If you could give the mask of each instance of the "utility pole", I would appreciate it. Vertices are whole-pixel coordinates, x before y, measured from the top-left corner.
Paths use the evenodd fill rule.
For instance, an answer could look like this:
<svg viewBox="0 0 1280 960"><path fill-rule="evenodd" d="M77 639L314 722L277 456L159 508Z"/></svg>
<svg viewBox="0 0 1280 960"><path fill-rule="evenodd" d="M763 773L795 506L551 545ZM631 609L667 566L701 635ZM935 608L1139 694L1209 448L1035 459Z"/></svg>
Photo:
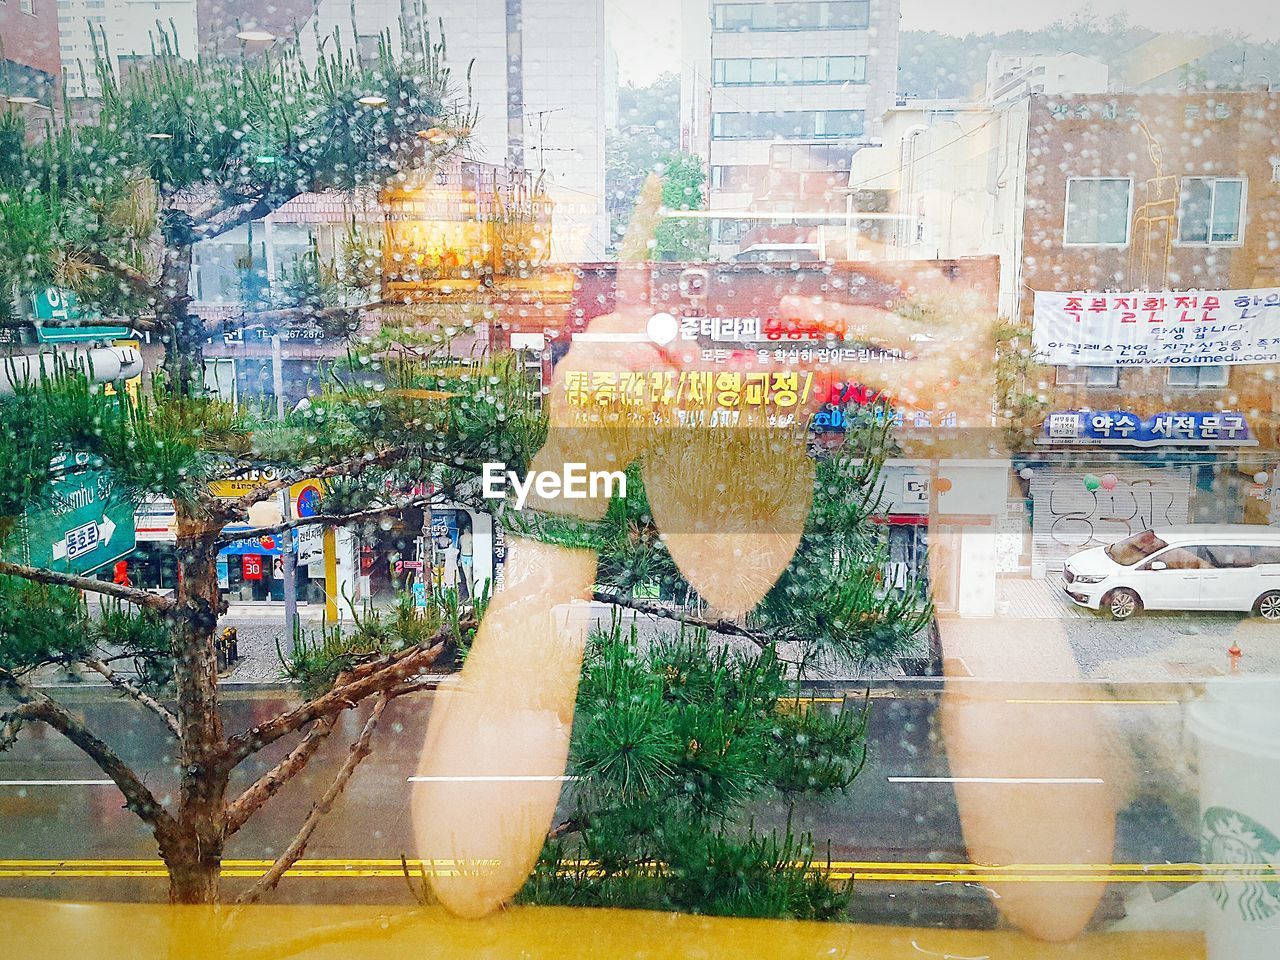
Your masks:
<svg viewBox="0 0 1280 960"><path fill-rule="evenodd" d="M283 590L287 648L292 654L297 622L297 567L293 531L285 530L280 535L280 548L282 560ZM285 414L285 399L281 337L277 333L272 335L273 388L276 400L276 411L278 419L283 421ZM292 512L289 487L280 490L280 507L282 522L290 521Z"/></svg>

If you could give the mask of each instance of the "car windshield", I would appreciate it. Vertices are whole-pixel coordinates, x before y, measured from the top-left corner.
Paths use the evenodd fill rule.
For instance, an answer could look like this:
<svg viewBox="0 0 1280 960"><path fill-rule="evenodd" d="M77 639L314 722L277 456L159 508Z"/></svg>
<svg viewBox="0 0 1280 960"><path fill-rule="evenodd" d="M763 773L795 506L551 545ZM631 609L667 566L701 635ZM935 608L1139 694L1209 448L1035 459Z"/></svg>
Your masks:
<svg viewBox="0 0 1280 960"><path fill-rule="evenodd" d="M1105 548L1107 555L1116 562L1126 566L1130 566L1154 554L1168 545L1151 530L1147 530L1113 544Z"/></svg>

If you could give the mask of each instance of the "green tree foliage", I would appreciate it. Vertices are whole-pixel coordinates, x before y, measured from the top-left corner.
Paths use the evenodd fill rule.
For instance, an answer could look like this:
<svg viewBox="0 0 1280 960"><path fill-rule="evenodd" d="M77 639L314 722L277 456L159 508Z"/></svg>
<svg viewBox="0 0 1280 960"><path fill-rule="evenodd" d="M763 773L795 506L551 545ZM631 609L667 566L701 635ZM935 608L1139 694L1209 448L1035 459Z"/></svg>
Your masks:
<svg viewBox="0 0 1280 960"><path fill-rule="evenodd" d="M662 205L669 210L698 210L704 206L706 174L699 159L679 150L679 78L667 72L645 86L626 84L619 90L619 126L607 134L606 193L614 243L622 237L640 191L651 173L657 173L662 181ZM654 258L664 260L701 260L708 255L709 235L705 220L667 219L658 227Z"/></svg>
<svg viewBox="0 0 1280 960"><path fill-rule="evenodd" d="M692 155L675 153L667 155L659 161L662 184L662 204L669 211L690 211L704 209L706 175L700 160ZM667 218L659 225L656 235L655 259L676 261L705 259L709 252L709 238L708 221L700 219Z"/></svg>
<svg viewBox="0 0 1280 960"><path fill-rule="evenodd" d="M569 771L576 779L564 806L566 813L521 898L532 902L631 907L742 916L832 919L847 906L848 888L832 880L810 836L758 832L750 823L751 804L841 790L854 781L866 757L865 711L828 711L795 696L793 683L772 644L747 654L715 646L699 631L654 641L646 648L616 624L591 638L576 710Z"/></svg>
<svg viewBox="0 0 1280 960"><path fill-rule="evenodd" d="M882 464L894 451L888 410L882 405L848 412L850 427L843 443L833 450L814 451L816 463L812 505L798 549L785 570L746 622L759 638L795 646L803 665L817 661L848 666L893 663L928 625L933 613L922 576L913 576L902 590L885 583L883 572L889 560L886 528L870 519L882 504ZM627 472L627 496L613 501L604 521L610 547L600 555L597 582L608 590L626 594L656 591L660 597L688 603L696 597L664 546L650 511L640 468L634 464Z"/></svg>

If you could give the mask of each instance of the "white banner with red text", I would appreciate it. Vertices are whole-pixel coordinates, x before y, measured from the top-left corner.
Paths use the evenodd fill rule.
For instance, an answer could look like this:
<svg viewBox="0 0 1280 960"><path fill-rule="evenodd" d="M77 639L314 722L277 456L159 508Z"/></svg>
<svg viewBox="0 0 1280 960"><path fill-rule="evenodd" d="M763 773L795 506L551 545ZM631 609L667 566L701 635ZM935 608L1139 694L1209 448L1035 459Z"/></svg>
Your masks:
<svg viewBox="0 0 1280 960"><path fill-rule="evenodd" d="M1280 362L1280 288L1186 292L1090 293L1035 292L1032 346L1039 361L1050 365L1109 366L1233 365Z"/></svg>

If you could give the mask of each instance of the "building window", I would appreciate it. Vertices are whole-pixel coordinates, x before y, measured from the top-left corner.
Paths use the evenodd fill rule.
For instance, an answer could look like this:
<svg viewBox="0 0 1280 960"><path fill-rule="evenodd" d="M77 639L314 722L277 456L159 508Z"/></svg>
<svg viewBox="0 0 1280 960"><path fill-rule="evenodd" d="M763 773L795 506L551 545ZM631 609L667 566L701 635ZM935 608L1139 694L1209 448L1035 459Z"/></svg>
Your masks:
<svg viewBox="0 0 1280 960"><path fill-rule="evenodd" d="M1226 387L1228 382L1229 368L1223 365L1171 366L1168 371L1168 385L1173 388L1188 389L1209 389Z"/></svg>
<svg viewBox="0 0 1280 960"><path fill-rule="evenodd" d="M1238 244L1241 240L1241 227L1245 205L1245 180L1238 178L1219 178L1190 177L1182 179L1179 219L1179 239L1181 243L1198 244Z"/></svg>
<svg viewBox="0 0 1280 960"><path fill-rule="evenodd" d="M1091 387L1118 387L1119 371L1118 367L1090 366L1058 366L1056 370L1056 385L1081 385Z"/></svg>
<svg viewBox="0 0 1280 960"><path fill-rule="evenodd" d="M861 136L863 130L864 110L842 110L812 111L747 112L718 113L713 116L712 135L714 139L820 139Z"/></svg>
<svg viewBox="0 0 1280 960"><path fill-rule="evenodd" d="M764 165L739 164L733 165L718 165L711 166L711 189L729 192L748 192L754 189L755 185L764 181L768 172L768 167Z"/></svg>
<svg viewBox="0 0 1280 960"><path fill-rule="evenodd" d="M20 5L20 11L23 13L34 16L35 15L34 0L21 0Z"/></svg>
<svg viewBox="0 0 1280 960"><path fill-rule="evenodd" d="M714 10L714 29L725 31L776 31L822 29L866 29L869 24L869 0L833 0L830 2L726 3L716 4Z"/></svg>
<svg viewBox="0 0 1280 960"><path fill-rule="evenodd" d="M723 86L759 84L797 85L804 84L866 83L866 56L823 56L819 57L773 57L716 59L713 64L713 79L715 84Z"/></svg>
<svg viewBox="0 0 1280 960"><path fill-rule="evenodd" d="M1132 183L1129 178L1072 178L1068 180L1064 233L1064 245L1124 246L1128 243L1131 217Z"/></svg>

